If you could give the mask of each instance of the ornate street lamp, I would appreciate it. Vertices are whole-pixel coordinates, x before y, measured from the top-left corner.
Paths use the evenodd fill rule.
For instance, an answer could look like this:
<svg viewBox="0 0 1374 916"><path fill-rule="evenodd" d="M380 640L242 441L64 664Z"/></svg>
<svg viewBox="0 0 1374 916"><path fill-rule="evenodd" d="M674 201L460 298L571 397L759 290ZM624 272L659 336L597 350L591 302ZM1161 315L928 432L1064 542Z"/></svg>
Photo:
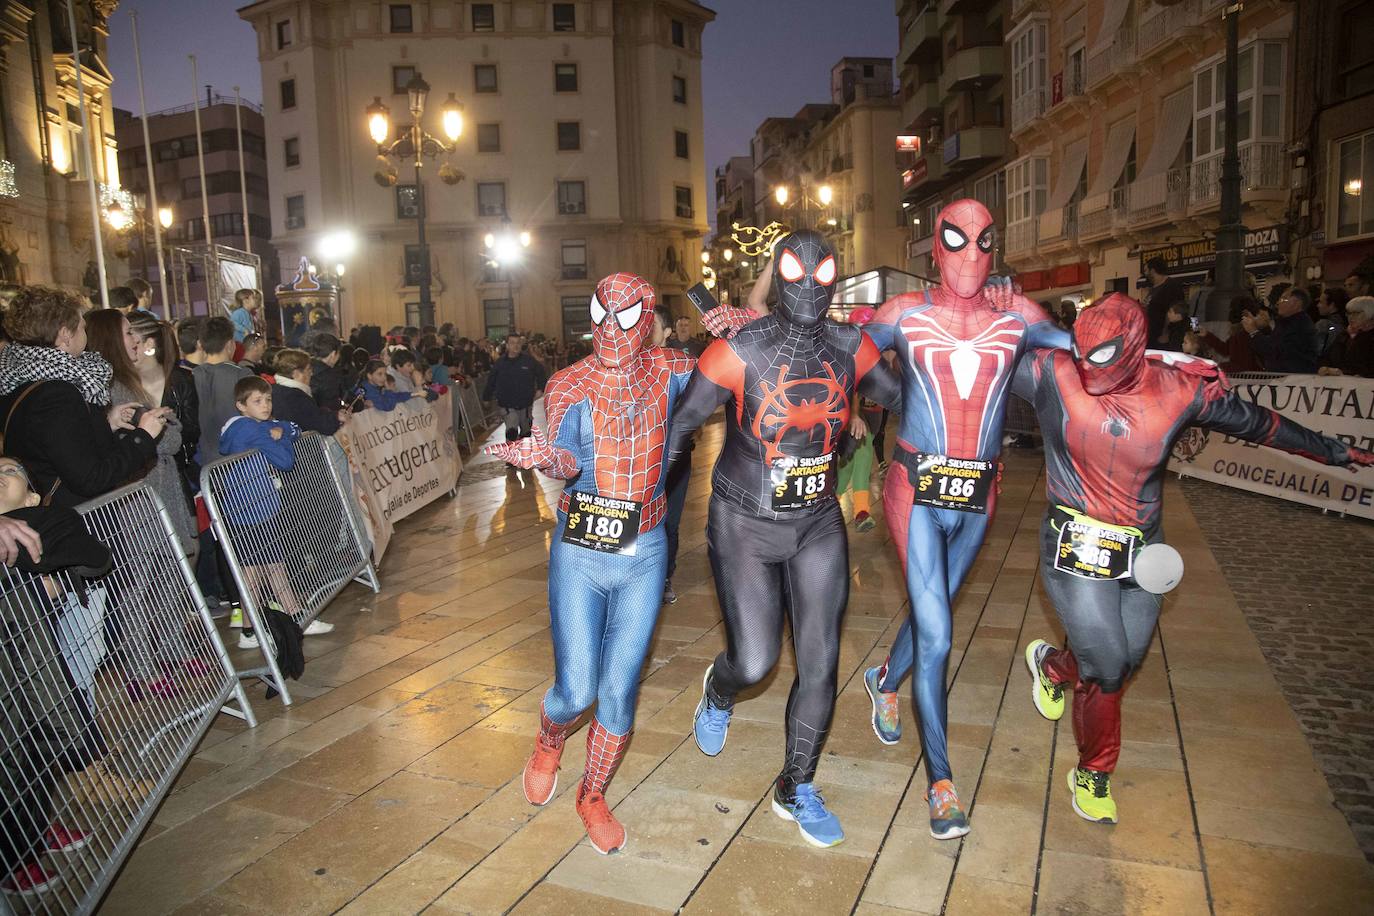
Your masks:
<svg viewBox="0 0 1374 916"><path fill-rule="evenodd" d="M463 107L451 92L441 108L441 129L446 142L426 132L421 123L430 87L417 72L406 86L408 108L413 120L389 143L392 133L388 107L377 96L365 112L369 135L377 146L379 169L375 177L382 186L396 185L397 171L389 160L412 164L415 171L416 215L421 267L419 279L420 297L419 309L421 326L435 324L434 308L431 295L431 272L425 232L426 206L421 174L424 158L449 157L463 130ZM438 178L446 184L455 185L466 177L446 160L438 168Z"/></svg>

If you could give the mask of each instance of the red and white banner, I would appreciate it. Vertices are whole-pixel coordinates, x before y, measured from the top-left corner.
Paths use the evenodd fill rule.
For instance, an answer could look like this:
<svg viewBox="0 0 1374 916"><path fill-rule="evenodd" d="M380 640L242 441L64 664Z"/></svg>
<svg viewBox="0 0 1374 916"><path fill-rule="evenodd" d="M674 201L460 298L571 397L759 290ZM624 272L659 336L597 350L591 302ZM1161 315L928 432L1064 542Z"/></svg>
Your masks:
<svg viewBox="0 0 1374 916"><path fill-rule="evenodd" d="M1245 442L1217 432L1191 428L1176 442L1169 466L1178 473L1338 512L1374 519L1374 468L1363 468L1353 473L1348 468L1328 467L1295 455ZM1235 377L1231 380L1238 395L1260 406L1268 408L1297 423L1360 448L1374 449L1374 379L1338 376L1284 375L1264 378Z"/></svg>

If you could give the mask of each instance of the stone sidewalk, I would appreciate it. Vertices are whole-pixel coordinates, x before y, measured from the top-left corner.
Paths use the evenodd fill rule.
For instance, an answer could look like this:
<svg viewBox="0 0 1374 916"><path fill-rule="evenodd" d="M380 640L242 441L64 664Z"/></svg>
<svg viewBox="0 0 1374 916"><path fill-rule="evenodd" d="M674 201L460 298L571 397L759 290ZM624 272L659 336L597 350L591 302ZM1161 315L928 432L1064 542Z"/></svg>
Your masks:
<svg viewBox="0 0 1374 916"><path fill-rule="evenodd" d="M726 750L715 760L700 755L689 735L703 669L725 643L703 546L709 474L696 474L683 528L677 604L664 609L646 668L633 743L609 795L631 838L624 854L601 858L586 843L569 792L582 768L582 731L568 741L558 797L542 810L523 801L519 779L552 670L544 588L555 482L473 465L456 501L442 500L400 525L386 560L380 597L351 586L328 613L337 630L307 641L310 664L289 710L252 690L261 725L251 732L224 717L213 728L105 902L106 913L597 913L708 912L731 913L1353 913L1374 901L1374 876L1332 798L1307 742L1176 483L1169 484L1169 537L1189 561L1186 581L1165 603L1158 640L1125 701L1124 751L1114 786L1123 819L1115 828L1083 822L1070 809L1064 775L1075 759L1069 719L1049 724L1032 708L1021 650L1034 636L1060 637L1052 611L1036 582L1037 528L1044 503L1038 453L1012 452L995 523L956 607L950 674L951 758L974 828L964 841L930 839L914 724L904 701L904 741L886 748L872 734L861 670L883 659L905 604L900 572L883 530L851 535L852 596L842 638L840 696L818 781L850 838L836 850L813 850L769 810L767 796L782 755L782 715L793 670L788 650L774 678L739 703ZM712 454L721 436L710 426L699 454Z"/></svg>

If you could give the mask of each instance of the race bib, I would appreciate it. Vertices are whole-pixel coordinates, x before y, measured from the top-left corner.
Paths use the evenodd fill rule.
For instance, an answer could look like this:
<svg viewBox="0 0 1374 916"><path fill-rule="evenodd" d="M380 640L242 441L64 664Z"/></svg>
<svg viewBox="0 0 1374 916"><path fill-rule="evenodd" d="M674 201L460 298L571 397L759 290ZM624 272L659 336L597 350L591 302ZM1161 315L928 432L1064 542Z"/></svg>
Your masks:
<svg viewBox="0 0 1374 916"><path fill-rule="evenodd" d="M833 495L836 483L836 457L834 452L815 457L783 459L775 462L770 473L771 490L770 507L774 512L787 512L807 508Z"/></svg>
<svg viewBox="0 0 1374 916"><path fill-rule="evenodd" d="M1126 532L1097 526L1089 522L1067 520L1059 530L1058 542L1054 563L1054 569L1087 579L1115 580L1127 577L1131 574L1132 560L1138 544L1138 538Z"/></svg>
<svg viewBox="0 0 1374 916"><path fill-rule="evenodd" d="M956 459L938 455L920 454L918 458L918 474L914 489L913 503L982 514L986 513L990 494L996 477L996 462L973 459Z"/></svg>
<svg viewBox="0 0 1374 916"><path fill-rule="evenodd" d="M597 551L634 556L644 504L636 501L619 499L581 492L572 492L562 542Z"/></svg>

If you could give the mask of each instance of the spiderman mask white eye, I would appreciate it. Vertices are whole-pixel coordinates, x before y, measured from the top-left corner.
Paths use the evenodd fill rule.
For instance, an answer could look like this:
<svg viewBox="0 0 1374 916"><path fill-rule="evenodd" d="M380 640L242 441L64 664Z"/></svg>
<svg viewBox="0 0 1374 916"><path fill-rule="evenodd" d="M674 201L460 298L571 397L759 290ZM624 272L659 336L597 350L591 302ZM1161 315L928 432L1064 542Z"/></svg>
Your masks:
<svg viewBox="0 0 1374 916"><path fill-rule="evenodd" d="M643 311L643 302L640 300L630 306L615 313L616 322L622 330L628 330L636 325L640 319Z"/></svg>
<svg viewBox="0 0 1374 916"><path fill-rule="evenodd" d="M779 261L779 273L783 280L790 282L798 282L804 277L805 271L799 259L791 250L784 249Z"/></svg>
<svg viewBox="0 0 1374 916"><path fill-rule="evenodd" d="M949 251L958 251L963 249L967 245L968 241L967 237L959 230L946 221L941 228L941 238L944 245Z"/></svg>
<svg viewBox="0 0 1374 916"><path fill-rule="evenodd" d="M1087 360L1095 366L1106 366L1113 362L1118 354L1119 350L1119 346L1113 342L1098 347L1088 354Z"/></svg>
<svg viewBox="0 0 1374 916"><path fill-rule="evenodd" d="M980 250L984 252L989 252L992 250L994 233L992 227L987 227L979 236L977 240L977 245Z"/></svg>
<svg viewBox="0 0 1374 916"><path fill-rule="evenodd" d="M814 275L817 282L827 286L834 282L836 275L836 268L833 255L824 259L817 268Z"/></svg>
<svg viewBox="0 0 1374 916"><path fill-rule="evenodd" d="M595 293L591 296L590 305L590 315L594 326L599 326L606 316L607 312Z"/></svg>

